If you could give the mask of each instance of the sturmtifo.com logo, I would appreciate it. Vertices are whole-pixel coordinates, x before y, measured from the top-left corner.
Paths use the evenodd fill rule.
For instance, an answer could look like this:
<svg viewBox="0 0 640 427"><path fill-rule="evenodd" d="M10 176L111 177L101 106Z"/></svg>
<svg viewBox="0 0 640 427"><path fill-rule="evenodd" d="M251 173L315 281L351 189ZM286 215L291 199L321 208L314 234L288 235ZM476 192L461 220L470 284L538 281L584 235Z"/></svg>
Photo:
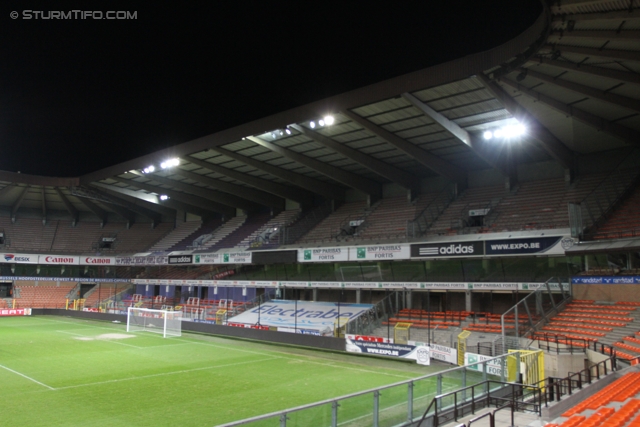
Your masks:
<svg viewBox="0 0 640 427"><path fill-rule="evenodd" d="M13 11L10 14L11 19L38 20L137 20L137 11L107 11L85 10L52 11L23 10L21 12Z"/></svg>

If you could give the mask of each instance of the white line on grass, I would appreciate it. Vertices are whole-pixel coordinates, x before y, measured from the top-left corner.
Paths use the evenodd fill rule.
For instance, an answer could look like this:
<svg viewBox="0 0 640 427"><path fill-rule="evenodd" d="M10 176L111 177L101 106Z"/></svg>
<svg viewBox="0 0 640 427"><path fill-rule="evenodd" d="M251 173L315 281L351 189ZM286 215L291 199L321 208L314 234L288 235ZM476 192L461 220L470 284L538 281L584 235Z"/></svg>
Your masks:
<svg viewBox="0 0 640 427"><path fill-rule="evenodd" d="M51 390L56 390L56 389L36 380L30 377L19 372L2 365L0 365L0 368L2 368L6 370L22 377L42 386L47 388Z"/></svg>
<svg viewBox="0 0 640 427"><path fill-rule="evenodd" d="M119 382L143 379L171 375L187 373L228 367L251 363L255 363L279 359L281 357L271 357L273 358L258 360L259 361L254 360L229 364L210 366L190 369L146 375L142 376L125 378L109 380L91 383L81 384L56 388L55 390L63 390L75 388L91 386Z"/></svg>
<svg viewBox="0 0 640 427"><path fill-rule="evenodd" d="M90 338L93 340L103 342L108 342L121 345L138 349L145 349L148 347L142 347L124 343L115 340L109 339L100 339L93 336L89 336L61 330L56 330L55 332L63 333L67 334L81 337Z"/></svg>
<svg viewBox="0 0 640 427"><path fill-rule="evenodd" d="M332 359L325 359L314 356L299 355L301 356L299 358L291 357L280 357L284 359L305 362L318 365L344 369L358 371L375 374L391 376L406 379L415 378L412 376L404 375L400 375L377 371L338 365L331 363L316 362L308 359L313 358L318 358L324 360L330 360ZM289 354L289 353L272 350L261 352L239 349L232 347L226 347L206 342L194 341L188 341L189 343L211 346L211 347L220 348L228 350L237 351L260 355L271 353L285 354ZM336 363L343 363L349 366L350 362L342 362L331 360Z"/></svg>

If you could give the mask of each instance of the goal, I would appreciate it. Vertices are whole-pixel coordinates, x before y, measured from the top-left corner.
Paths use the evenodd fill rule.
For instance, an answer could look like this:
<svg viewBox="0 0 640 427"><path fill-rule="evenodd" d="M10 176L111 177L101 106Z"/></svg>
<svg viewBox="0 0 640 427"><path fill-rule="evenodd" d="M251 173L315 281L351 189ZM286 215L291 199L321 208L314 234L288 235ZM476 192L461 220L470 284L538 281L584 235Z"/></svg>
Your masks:
<svg viewBox="0 0 640 427"><path fill-rule="evenodd" d="M127 332L144 331L159 333L165 337L177 337L181 336L182 312L178 311L173 311L152 309L133 307L129 307L127 318Z"/></svg>

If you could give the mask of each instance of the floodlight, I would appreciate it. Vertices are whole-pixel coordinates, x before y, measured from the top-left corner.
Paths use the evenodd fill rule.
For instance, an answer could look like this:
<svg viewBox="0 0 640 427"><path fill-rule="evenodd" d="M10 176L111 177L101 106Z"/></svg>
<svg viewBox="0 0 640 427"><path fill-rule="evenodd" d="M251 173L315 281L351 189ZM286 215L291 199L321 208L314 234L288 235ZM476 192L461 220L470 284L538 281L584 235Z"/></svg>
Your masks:
<svg viewBox="0 0 640 427"><path fill-rule="evenodd" d="M504 133L502 129L497 129L493 132L493 136L497 138L502 138Z"/></svg>
<svg viewBox="0 0 640 427"><path fill-rule="evenodd" d="M160 165L162 169L166 169L174 166L178 166L179 164L179 160L178 158L175 158L164 161Z"/></svg>
<svg viewBox="0 0 640 427"><path fill-rule="evenodd" d="M312 129L316 127L316 125L314 121L311 121L309 124Z"/></svg>
<svg viewBox="0 0 640 427"><path fill-rule="evenodd" d="M324 120L320 119L319 122L318 122L321 127L323 127L325 124Z"/></svg>
<svg viewBox="0 0 640 427"><path fill-rule="evenodd" d="M291 135L291 133L292 133L290 129L287 128L285 131L287 134L287 135Z"/></svg>
<svg viewBox="0 0 640 427"><path fill-rule="evenodd" d="M284 134L282 130L280 130L279 133L280 136L284 136L282 135Z"/></svg>
<svg viewBox="0 0 640 427"><path fill-rule="evenodd" d="M166 195L160 195L160 200L164 200L163 201L168 199L170 198Z"/></svg>
<svg viewBox="0 0 640 427"><path fill-rule="evenodd" d="M273 131L271 134L272 139L275 139L276 137L276 135Z"/></svg>
<svg viewBox="0 0 640 427"><path fill-rule="evenodd" d="M324 122L325 122L327 126L331 126L334 122L335 120L333 116L332 115L328 115L324 117Z"/></svg>
<svg viewBox="0 0 640 427"><path fill-rule="evenodd" d="M489 140L493 137L493 133L490 131L485 131L483 135L483 136L485 140Z"/></svg>
<svg viewBox="0 0 640 427"><path fill-rule="evenodd" d="M152 165L149 166L143 169L143 173L151 173L155 171L155 167Z"/></svg>

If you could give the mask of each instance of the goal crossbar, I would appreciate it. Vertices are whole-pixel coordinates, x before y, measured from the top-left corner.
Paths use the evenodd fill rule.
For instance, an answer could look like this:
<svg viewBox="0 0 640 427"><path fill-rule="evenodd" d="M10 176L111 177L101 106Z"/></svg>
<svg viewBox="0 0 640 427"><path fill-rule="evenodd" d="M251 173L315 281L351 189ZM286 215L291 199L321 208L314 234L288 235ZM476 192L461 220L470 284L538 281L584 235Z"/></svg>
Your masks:
<svg viewBox="0 0 640 427"><path fill-rule="evenodd" d="M165 337L177 337L181 336L182 317L182 312L178 311L162 310L134 307L128 307L127 320L127 332L145 331L162 334Z"/></svg>

